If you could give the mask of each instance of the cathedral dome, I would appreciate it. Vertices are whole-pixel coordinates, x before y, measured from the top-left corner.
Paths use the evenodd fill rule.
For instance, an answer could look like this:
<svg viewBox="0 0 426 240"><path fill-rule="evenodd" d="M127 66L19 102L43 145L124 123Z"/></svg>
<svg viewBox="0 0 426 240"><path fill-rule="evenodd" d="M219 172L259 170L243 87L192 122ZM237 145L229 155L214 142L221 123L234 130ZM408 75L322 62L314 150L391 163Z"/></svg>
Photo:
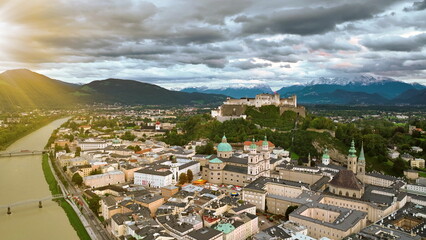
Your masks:
<svg viewBox="0 0 426 240"><path fill-rule="evenodd" d="M219 145L218 143L217 150L219 152L230 152L232 151L232 147L228 142L227 144L227 140L225 136L223 136L222 141Z"/></svg>
<svg viewBox="0 0 426 240"><path fill-rule="evenodd" d="M228 143L220 143L217 148L217 151L222 152L227 152L232 151L232 146Z"/></svg>

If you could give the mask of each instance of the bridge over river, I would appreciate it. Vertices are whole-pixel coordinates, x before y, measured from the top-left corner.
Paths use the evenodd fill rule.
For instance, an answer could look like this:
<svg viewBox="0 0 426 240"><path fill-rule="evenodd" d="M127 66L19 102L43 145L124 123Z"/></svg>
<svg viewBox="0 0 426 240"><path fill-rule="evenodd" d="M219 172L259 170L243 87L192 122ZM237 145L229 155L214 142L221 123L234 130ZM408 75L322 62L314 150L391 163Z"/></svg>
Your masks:
<svg viewBox="0 0 426 240"><path fill-rule="evenodd" d="M54 195L48 196L42 198L34 199L30 199L17 202L15 202L5 205L0 205L0 209L7 209L7 214L11 214L12 212L12 207L16 207L22 205L37 203L38 201L38 207L41 208L42 208L42 202L44 201L57 199L64 198L64 195L62 194L58 194Z"/></svg>
<svg viewBox="0 0 426 240"><path fill-rule="evenodd" d="M0 152L0 157L10 157L19 156L36 155L40 155L46 153L47 153L47 151L41 150L20 150L22 151L6 152Z"/></svg>

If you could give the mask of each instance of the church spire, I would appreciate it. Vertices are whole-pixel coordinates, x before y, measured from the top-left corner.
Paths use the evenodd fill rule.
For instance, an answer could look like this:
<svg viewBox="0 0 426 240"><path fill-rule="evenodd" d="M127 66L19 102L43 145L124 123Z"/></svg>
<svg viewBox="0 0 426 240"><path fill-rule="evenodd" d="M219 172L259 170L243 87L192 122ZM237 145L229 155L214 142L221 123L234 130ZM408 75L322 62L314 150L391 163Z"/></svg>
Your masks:
<svg viewBox="0 0 426 240"><path fill-rule="evenodd" d="M354 140L352 138L351 146L349 150L349 157L356 157L356 152Z"/></svg>
<svg viewBox="0 0 426 240"><path fill-rule="evenodd" d="M358 158L358 163L362 163L365 164L365 158L363 146L363 142L362 144L359 157Z"/></svg>

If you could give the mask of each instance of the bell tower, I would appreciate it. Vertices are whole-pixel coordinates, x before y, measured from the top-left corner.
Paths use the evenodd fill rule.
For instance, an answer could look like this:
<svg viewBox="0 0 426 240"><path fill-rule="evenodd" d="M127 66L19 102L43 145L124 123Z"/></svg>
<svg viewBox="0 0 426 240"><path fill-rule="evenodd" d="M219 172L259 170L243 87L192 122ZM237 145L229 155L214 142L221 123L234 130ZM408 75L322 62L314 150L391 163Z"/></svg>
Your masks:
<svg viewBox="0 0 426 240"><path fill-rule="evenodd" d="M348 158L347 163L347 169L352 171L352 172L356 174L357 172L357 159L355 145L354 140L352 140L350 149L349 150Z"/></svg>
<svg viewBox="0 0 426 240"><path fill-rule="evenodd" d="M257 146L255 142L255 140L253 137L252 143L250 146L250 152L248 156L248 174L256 176L259 172L258 163L258 157L259 157L257 153ZM254 179L253 177L252 179Z"/></svg>
<svg viewBox="0 0 426 240"><path fill-rule="evenodd" d="M330 163L330 157L328 153L328 149L326 148L325 148L323 153L322 160L322 164L326 166Z"/></svg>
<svg viewBox="0 0 426 240"><path fill-rule="evenodd" d="M365 172L365 167L366 163L365 158L363 146L363 142L362 144L359 157L358 156L357 169L357 174L358 178L362 181L364 180Z"/></svg>

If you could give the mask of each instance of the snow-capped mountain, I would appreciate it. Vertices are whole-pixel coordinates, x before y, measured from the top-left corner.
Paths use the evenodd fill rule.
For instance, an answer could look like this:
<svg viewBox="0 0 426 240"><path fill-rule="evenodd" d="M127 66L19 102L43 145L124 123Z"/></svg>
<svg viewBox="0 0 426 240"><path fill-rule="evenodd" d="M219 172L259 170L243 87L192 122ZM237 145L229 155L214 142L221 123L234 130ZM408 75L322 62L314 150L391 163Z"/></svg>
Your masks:
<svg viewBox="0 0 426 240"><path fill-rule="evenodd" d="M422 90L426 91L426 86L416 83L411 84L393 79L394 78L366 75L360 75L349 77L321 77L306 84L284 87L277 91L282 97L286 97L297 94L299 103L318 104L363 104L367 105L384 104L395 104L402 101L397 100L400 95L404 93L402 99L407 99L413 94L419 92L414 90ZM238 86L227 87L212 89L207 87L191 88L182 89L181 91L188 92L210 93L226 95L234 98L249 97L253 97L257 94L264 93L274 93L268 85L262 84L263 85L247 86L246 87ZM410 101L418 105L418 101Z"/></svg>
<svg viewBox="0 0 426 240"><path fill-rule="evenodd" d="M365 86L373 84L382 84L388 82L396 82L398 81L392 78L378 76L364 75L358 75L360 76L346 77L321 77L308 83L307 85L318 85L322 84L329 85L360 85Z"/></svg>
<svg viewBox="0 0 426 240"><path fill-rule="evenodd" d="M321 77L301 87L297 86L284 87L277 91L283 96L297 95L300 103L323 104L341 104L359 103L361 102L355 99L361 99L362 95L362 104L389 104L393 103L390 100L397 98L401 94L412 89L422 89L426 88L424 85L418 84L411 84L386 77L380 77L365 75L359 75L361 76L347 77L335 77L329 78ZM346 92L347 98L341 91Z"/></svg>

